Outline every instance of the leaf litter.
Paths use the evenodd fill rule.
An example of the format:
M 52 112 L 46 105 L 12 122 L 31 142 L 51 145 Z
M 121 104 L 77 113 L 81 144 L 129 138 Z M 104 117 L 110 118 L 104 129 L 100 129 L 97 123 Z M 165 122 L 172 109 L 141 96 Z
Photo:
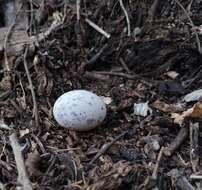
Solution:
M 201 127 L 202 111 L 200 86 L 202 85 L 201 75 L 200 32 L 201 22 L 200 5 L 199 1 L 147 1 L 93 1 L 87 0 L 67 1 L 59 0 L 55 1 L 49 0 L 41 1 L 26 1 L 21 8 L 20 1 L 13 1 L 16 6 L 22 9 L 14 23 L 15 27 L 10 29 L 2 24 L 0 39 L 0 47 L 7 47 L 4 53 L 4 48 L 0 48 L 0 53 L 5 56 L 2 60 L 0 68 L 0 188 L 5 189 L 68 189 L 83 190 L 104 189 L 109 190 L 132 189 L 191 189 L 202 188 L 199 181 L 201 165 Z M 91 131 L 81 133 L 67 130 L 58 126 L 52 115 L 52 108 L 55 101 L 61 94 L 74 89 L 85 89 L 91 91 L 104 98 L 108 109 L 107 117 L 101 126 Z M 21 15 L 25 9 L 29 16 L 29 22 L 23 26 L 19 23 L 25 23 L 26 17 Z M 5 30 L 12 34 L 6 40 Z M 1 1 L 0 8 L 5 6 L 7 2 Z

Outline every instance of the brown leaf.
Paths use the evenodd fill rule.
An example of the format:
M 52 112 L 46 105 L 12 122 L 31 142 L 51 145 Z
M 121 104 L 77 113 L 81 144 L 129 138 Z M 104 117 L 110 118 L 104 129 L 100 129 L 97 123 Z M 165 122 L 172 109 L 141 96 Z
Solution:
M 191 114 L 189 116 L 193 118 L 202 118 L 202 103 L 200 102 L 196 103 L 193 107 L 193 110 Z
M 158 100 L 156 100 L 152 105 L 153 107 L 157 109 L 166 113 L 177 112 L 179 112 L 183 111 L 183 105 L 181 104 L 168 104 L 162 101 Z
M 180 125 L 182 125 L 184 121 L 184 119 L 188 117 L 195 118 L 202 118 L 202 103 L 200 102 L 197 103 L 191 108 L 183 112 L 181 115 L 176 113 L 174 113 L 170 116 L 174 119 L 174 123 L 176 123 Z

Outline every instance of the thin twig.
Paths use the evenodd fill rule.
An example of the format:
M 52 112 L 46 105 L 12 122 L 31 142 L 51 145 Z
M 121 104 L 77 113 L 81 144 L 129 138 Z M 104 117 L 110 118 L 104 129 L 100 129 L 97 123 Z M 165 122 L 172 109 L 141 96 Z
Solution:
M 23 186 L 19 189 L 24 190 L 31 190 L 33 189 L 30 181 L 28 177 L 25 165 L 23 156 L 21 151 L 21 147 L 19 143 L 18 144 L 18 140 L 17 137 L 15 133 L 14 133 L 10 135 L 9 140 L 10 138 L 11 147 L 12 147 L 15 159 L 18 172 L 18 182 Z
M 102 155 L 116 142 L 120 139 L 125 135 L 126 135 L 127 132 L 124 132 L 119 135 L 109 143 L 103 145 L 99 151 L 98 152 L 89 163 L 89 165 L 91 165 Z
M 199 147 L 198 143 L 199 139 L 199 123 L 193 123 L 195 124 L 190 123 L 190 157 L 192 168 L 194 172 L 198 172 L 197 171 L 199 167 Z
M 202 175 L 196 174 L 191 174 L 190 177 L 190 179 L 202 180 Z
M 147 86 L 151 87 L 159 83 L 158 82 L 157 80 L 156 80 L 145 78 L 139 75 L 135 74 L 130 74 L 122 73 L 107 71 L 97 71 L 92 73 L 103 75 L 107 75 L 114 76 L 123 77 L 127 79 L 133 80 L 137 80 L 137 79 L 141 81 L 142 83 L 147 85 Z
M 189 15 L 191 12 L 191 7 L 193 3 L 193 0 L 190 0 L 190 2 L 187 7 L 187 11 Z
M 31 8 L 30 13 L 30 31 L 29 32 L 31 37 L 32 33 L 33 19 L 33 4 L 32 0 L 29 0 L 30 6 L 30 10 Z
M 98 71 L 93 73 L 105 75 L 116 76 L 122 77 L 132 80 L 136 80 L 138 79 L 143 83 L 149 86 L 153 86 L 153 85 L 157 84 L 158 81 L 155 81 L 151 79 L 148 79 L 136 74 L 129 74 L 123 73 L 113 72 L 109 71 L 111 72 L 105 71 Z
M 153 180 L 157 180 L 158 175 L 158 171 L 161 160 L 163 156 L 164 151 L 164 147 L 162 147 L 158 155 L 157 161 L 154 169 L 152 174 L 152 178 Z
M 100 58 L 104 51 L 107 51 L 105 50 L 109 47 L 108 44 L 104 44 L 104 46 L 92 57 L 89 61 L 88 60 L 86 64 L 88 65 L 92 65 L 93 64 Z
M 28 46 L 26 46 L 24 56 L 24 66 L 28 80 L 31 92 L 33 103 L 33 114 L 35 118 L 35 124 L 38 129 L 39 126 L 39 121 L 38 112 L 38 108 L 37 104 L 36 97 L 32 81 L 29 70 L 27 64 L 27 60 Z
M 77 20 L 75 24 L 75 31 L 77 39 L 77 44 L 79 48 L 83 47 L 83 38 L 81 30 L 80 15 L 80 8 L 81 0 L 77 0 L 76 3 L 76 8 Z
M 126 71 L 127 73 L 131 73 L 130 70 L 127 65 L 123 59 L 124 58 L 120 58 L 119 60 L 121 64 Z
M 129 36 L 131 36 L 131 32 L 130 21 L 128 14 L 125 8 L 122 0 L 119 0 L 120 5 L 125 15 L 127 23 L 128 35 Z
M 173 180 L 174 185 L 178 188 L 182 190 L 195 190 L 195 189 L 190 183 L 185 176 L 182 175 L 178 169 L 172 169 L 168 174 L 170 175 L 172 180 Z
M 65 13 L 63 17 L 59 19 L 58 17 L 54 16 L 53 17 L 54 19 L 52 23 L 48 29 L 44 32 L 40 33 L 36 36 L 31 36 L 30 39 L 35 42 L 39 42 L 38 43 L 42 41 L 47 38 L 50 34 L 58 29 L 62 26 L 65 21 L 66 17 L 66 15 Z
M 47 152 L 44 146 L 40 140 L 36 135 L 32 134 L 31 135 L 38 145 L 43 155 L 44 154 Z
M 85 18 L 85 22 L 87 23 L 92 27 L 98 32 L 105 36 L 106 38 L 110 38 L 112 36 L 110 34 L 105 31 L 93 22 L 87 18 Z
M 185 83 L 184 88 L 188 88 L 189 86 L 189 89 L 191 85 L 201 77 L 202 73 L 202 66 L 199 66 L 198 71 L 199 72 L 197 72 L 193 75 L 194 77 L 189 80 L 184 82 Z
M 80 8 L 81 0 L 77 0 L 76 3 L 76 9 L 77 17 L 77 21 L 81 20 L 80 19 Z
M 60 149 L 55 147 L 47 146 L 46 147 L 46 148 L 51 149 L 55 152 L 57 153 L 62 152 L 72 151 L 75 150 L 80 150 L 80 148 L 72 148 Z
M 175 1 L 180 7 L 183 11 L 188 19 L 192 28 L 196 27 L 195 26 L 193 22 L 188 13 L 183 6 L 178 0 L 175 0 Z M 195 34 L 197 45 L 199 53 L 202 54 L 202 50 L 199 37 L 197 32 L 193 33 Z
M 117 76 L 126 78 L 131 79 L 144 79 L 144 78 L 136 74 L 131 74 L 133 75 L 130 74 L 122 73 L 107 71 L 98 71 L 94 73 L 105 75 Z

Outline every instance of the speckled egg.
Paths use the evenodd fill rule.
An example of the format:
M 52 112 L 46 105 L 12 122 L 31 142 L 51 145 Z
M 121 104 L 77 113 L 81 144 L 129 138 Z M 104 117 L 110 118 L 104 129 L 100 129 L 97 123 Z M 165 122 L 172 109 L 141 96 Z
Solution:
M 104 102 L 100 97 L 93 93 L 85 90 L 74 90 L 63 94 L 56 101 L 53 108 L 53 114 L 55 119 L 58 123 L 61 126 L 70 129 L 80 131 L 86 131 L 94 128 L 98 126 L 102 123 L 106 116 L 106 106 Z

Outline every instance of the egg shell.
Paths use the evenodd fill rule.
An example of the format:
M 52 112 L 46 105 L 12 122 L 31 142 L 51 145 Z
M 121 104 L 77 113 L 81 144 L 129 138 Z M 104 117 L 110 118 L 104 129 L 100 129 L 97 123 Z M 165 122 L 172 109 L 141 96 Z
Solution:
M 58 123 L 61 126 L 70 129 L 78 131 L 86 131 L 94 128 L 98 126 L 102 123 L 106 116 L 106 106 L 104 102 L 100 97 L 93 93 L 85 90 L 74 90 L 63 94 L 56 101 L 53 108 L 53 114 L 55 119 Z

